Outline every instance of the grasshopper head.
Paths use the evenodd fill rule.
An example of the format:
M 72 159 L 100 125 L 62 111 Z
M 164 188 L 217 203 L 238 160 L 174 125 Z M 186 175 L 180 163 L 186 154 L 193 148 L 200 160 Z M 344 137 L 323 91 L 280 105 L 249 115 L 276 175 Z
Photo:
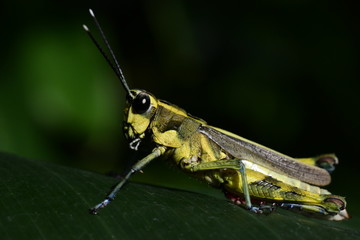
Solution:
M 130 148 L 137 150 L 139 145 L 141 141 L 145 136 L 146 131 L 149 127 L 152 119 L 156 111 L 158 105 L 157 100 L 153 95 L 143 90 L 131 90 L 127 97 L 127 105 L 125 109 L 124 130 L 125 136 L 130 142 Z

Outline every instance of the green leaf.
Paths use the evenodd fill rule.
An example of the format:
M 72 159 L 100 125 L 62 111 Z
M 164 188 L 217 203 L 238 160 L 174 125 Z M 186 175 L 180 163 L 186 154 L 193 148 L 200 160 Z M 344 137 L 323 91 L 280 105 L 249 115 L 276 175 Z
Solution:
M 0 233 L 1 239 L 172 239 L 282 239 L 286 238 L 301 239 L 349 239 L 360 238 L 360 232 L 349 224 L 353 219 L 342 222 L 333 222 L 309 218 L 284 210 L 279 210 L 269 215 L 257 215 L 249 212 L 224 200 L 201 194 L 131 183 L 122 190 L 117 199 L 95 216 L 88 213 L 88 209 L 99 202 L 116 180 L 112 178 L 89 172 L 21 158 L 0 152 Z

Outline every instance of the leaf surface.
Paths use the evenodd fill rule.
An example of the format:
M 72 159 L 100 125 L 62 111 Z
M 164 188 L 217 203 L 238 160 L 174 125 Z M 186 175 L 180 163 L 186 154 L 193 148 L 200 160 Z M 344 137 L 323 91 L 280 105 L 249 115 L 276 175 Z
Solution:
M 343 222 L 333 222 L 309 218 L 287 211 L 280 209 L 269 215 L 256 215 L 226 201 L 202 194 L 132 183 L 127 184 L 115 200 L 106 208 L 101 210 L 99 215 L 90 215 L 87 210 L 100 201 L 112 186 L 116 183 L 116 179 L 89 172 L 42 162 L 29 160 L 5 153 L 0 153 L 0 229 L 1 239 L 172 239 L 282 239 L 286 238 L 301 239 L 349 239 L 360 238 L 360 231 L 354 227 L 358 219 L 354 218 Z

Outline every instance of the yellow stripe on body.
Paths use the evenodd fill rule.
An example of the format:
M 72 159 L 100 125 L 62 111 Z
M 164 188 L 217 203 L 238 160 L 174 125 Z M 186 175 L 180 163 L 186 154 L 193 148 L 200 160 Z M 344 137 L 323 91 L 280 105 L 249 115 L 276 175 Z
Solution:
M 166 109 L 167 110 L 179 115 L 192 119 L 203 124 L 206 124 L 206 121 L 197 117 L 193 116 L 188 113 L 183 109 L 173 104 L 166 102 L 163 100 L 158 100 L 158 105 Z
M 188 116 L 185 110 L 182 109 L 174 105 L 170 105 L 169 103 L 166 103 L 162 101 L 158 101 L 158 105 L 176 114 L 183 116 L 188 117 Z

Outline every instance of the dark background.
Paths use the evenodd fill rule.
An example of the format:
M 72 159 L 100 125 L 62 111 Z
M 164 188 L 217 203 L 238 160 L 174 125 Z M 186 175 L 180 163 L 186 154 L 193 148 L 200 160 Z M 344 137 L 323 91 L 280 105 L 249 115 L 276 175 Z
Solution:
M 164 99 L 180 106 L 193 115 L 203 118 L 210 124 L 230 131 L 291 156 L 306 157 L 324 153 L 336 153 L 341 162 L 333 176 L 333 183 L 327 188 L 337 194 L 347 196 L 350 214 L 359 194 L 359 161 L 358 156 L 360 127 L 359 120 L 359 8 L 350 1 L 281 1 L 249 3 L 234 1 L 145 1 L 64 1 L 60 2 L 38 1 L 2 1 L 0 9 L 1 22 L 0 107 L 0 150 L 35 159 L 101 172 L 119 171 L 140 157 L 129 150 L 122 133 L 124 89 L 81 27 L 84 22 L 99 36 L 88 13 L 88 7 L 93 8 L 116 54 L 131 88 L 145 89 Z M 195 182 L 160 163 L 155 163 L 134 179 L 169 186 L 185 187 Z

